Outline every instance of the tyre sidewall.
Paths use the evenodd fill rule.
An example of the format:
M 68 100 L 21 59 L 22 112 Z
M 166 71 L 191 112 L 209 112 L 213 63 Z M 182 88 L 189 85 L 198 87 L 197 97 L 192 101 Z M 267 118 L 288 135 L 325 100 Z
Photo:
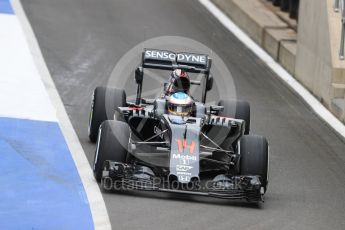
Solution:
M 103 168 L 103 165 L 106 160 L 116 161 L 117 162 L 126 163 L 128 145 L 129 137 L 129 129 L 128 124 L 124 122 L 111 120 L 107 120 L 102 123 L 99 129 L 99 131 L 94 159 L 93 169 L 95 178 L 98 182 L 101 180 Z
M 91 102 L 91 107 L 89 119 L 89 126 L 88 130 L 89 135 L 89 139 L 93 142 L 97 141 L 98 131 L 100 126 L 103 121 L 111 119 L 114 119 L 114 115 L 116 107 L 126 106 L 126 95 L 124 90 L 120 89 L 105 87 L 97 87 L 94 91 Z
M 266 191 L 268 183 L 269 170 L 269 149 L 267 140 L 264 137 L 255 135 L 248 135 L 242 137 L 239 142 L 240 162 L 240 175 L 259 175 L 261 183 L 265 190 Z

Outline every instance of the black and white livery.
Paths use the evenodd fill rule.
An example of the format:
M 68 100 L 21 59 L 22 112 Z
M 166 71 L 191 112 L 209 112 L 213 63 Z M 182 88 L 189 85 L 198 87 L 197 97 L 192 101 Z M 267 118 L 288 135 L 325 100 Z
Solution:
M 164 50 L 144 49 L 141 63 L 135 72 L 135 80 L 137 84 L 137 93 L 136 100 L 132 102 L 127 101 L 124 90 L 106 87 L 97 87 L 93 95 L 89 123 L 89 137 L 92 142 L 96 142 L 96 149 L 93 168 L 95 179 L 101 183 L 104 189 L 130 189 L 182 193 L 230 199 L 242 199 L 252 202 L 262 201 L 268 185 L 268 144 L 265 137 L 250 134 L 250 107 L 248 102 L 228 99 L 221 100 L 215 105 L 205 106 L 207 92 L 211 90 L 213 85 L 213 78 L 210 72 L 212 62 L 208 55 L 182 52 L 178 53 Z M 148 99 L 141 96 L 144 73 L 146 68 L 167 70 L 171 73 L 162 89 L 161 95 L 157 98 Z M 189 87 L 194 84 L 202 86 L 202 95 L 200 100 L 195 99 L 190 93 Z M 203 76 L 201 81 L 192 80 L 189 76 L 192 72 Z

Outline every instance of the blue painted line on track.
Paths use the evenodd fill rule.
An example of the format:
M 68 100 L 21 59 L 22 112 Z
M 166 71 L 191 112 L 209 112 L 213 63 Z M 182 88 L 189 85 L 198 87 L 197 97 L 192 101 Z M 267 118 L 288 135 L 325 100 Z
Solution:
M 14 14 L 14 12 L 11 5 L 9 0 L 0 0 L 0 15 L 1 13 L 4 14 Z
M 36 121 L 20 119 L 6 118 L 0 118 L 0 229 L 93 229 L 93 222 L 86 194 L 70 153 L 57 122 Z

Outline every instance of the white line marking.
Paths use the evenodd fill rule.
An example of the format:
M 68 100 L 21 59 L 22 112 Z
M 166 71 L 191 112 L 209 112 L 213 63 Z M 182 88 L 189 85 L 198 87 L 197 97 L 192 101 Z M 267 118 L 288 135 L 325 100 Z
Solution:
M 41 79 L 46 89 L 51 100 L 57 111 L 57 116 L 61 129 L 73 158 L 88 198 L 93 219 L 95 229 L 111 229 L 108 213 L 100 190 L 93 176 L 91 168 L 76 134 L 70 121 L 60 97 L 43 58 L 42 54 L 35 36 L 19 0 L 12 0 L 12 5 L 21 25 L 27 40 L 30 50 L 39 73 L 42 79 Z
M 212 2 L 208 0 L 199 0 L 200 3 L 216 18 L 233 34 L 246 46 L 262 60 L 272 71 L 276 73 L 278 77 L 297 93 L 315 112 L 315 113 L 344 138 L 345 138 L 345 128 L 344 124 L 340 121 L 328 110 L 306 89 L 292 76 L 279 64 L 266 52 L 259 46 L 232 21 L 216 6 Z
M 52 105 L 49 100 L 48 95 L 34 65 L 31 55 L 18 19 L 15 15 L 0 14 L 0 61 L 1 65 L 0 70 L 0 117 L 7 117 L 46 121 L 57 121 L 55 108 Z

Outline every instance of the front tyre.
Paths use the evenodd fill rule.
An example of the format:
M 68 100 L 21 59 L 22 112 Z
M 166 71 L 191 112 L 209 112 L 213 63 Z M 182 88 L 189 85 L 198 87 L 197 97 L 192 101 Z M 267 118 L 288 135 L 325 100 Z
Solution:
M 91 105 L 89 120 L 88 135 L 91 142 L 96 142 L 99 128 L 102 122 L 106 120 L 110 120 L 114 118 L 115 109 L 118 107 L 122 107 L 126 106 L 126 95 L 124 90 L 120 89 L 105 87 L 97 87 L 94 91 L 92 98 Z
M 254 135 L 246 135 L 241 138 L 239 143 L 240 161 L 240 175 L 256 175 L 260 176 L 260 181 L 265 192 L 266 192 L 268 181 L 269 160 L 269 156 L 268 143 L 265 137 Z
M 99 183 L 102 177 L 103 165 L 106 160 L 109 160 L 119 162 L 126 163 L 127 152 L 130 132 L 128 124 L 124 122 L 112 120 L 107 120 L 102 123 L 100 127 L 97 141 L 97 145 L 94 158 L 94 163 L 93 170 L 95 178 Z

